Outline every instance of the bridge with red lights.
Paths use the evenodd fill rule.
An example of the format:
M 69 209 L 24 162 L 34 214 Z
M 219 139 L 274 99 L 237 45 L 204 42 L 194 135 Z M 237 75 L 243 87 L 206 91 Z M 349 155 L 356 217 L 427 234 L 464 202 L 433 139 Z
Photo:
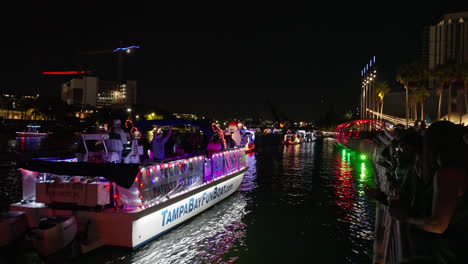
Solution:
M 360 138 L 361 133 L 363 132 L 381 130 L 385 127 L 389 128 L 390 124 L 388 123 L 373 119 L 361 119 L 359 120 L 355 120 L 343 123 L 337 126 L 334 131 L 334 137 L 341 145 L 346 145 L 350 139 L 355 138 Z

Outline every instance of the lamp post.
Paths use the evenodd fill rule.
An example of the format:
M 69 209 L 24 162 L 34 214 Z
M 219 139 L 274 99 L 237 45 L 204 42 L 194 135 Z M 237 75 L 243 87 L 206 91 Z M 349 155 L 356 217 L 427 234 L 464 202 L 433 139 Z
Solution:
M 375 91 L 376 67 L 375 62 L 375 56 L 374 56 L 365 66 L 361 72 L 361 119 L 366 119 L 368 118 L 375 119 L 375 110 L 376 106 Z

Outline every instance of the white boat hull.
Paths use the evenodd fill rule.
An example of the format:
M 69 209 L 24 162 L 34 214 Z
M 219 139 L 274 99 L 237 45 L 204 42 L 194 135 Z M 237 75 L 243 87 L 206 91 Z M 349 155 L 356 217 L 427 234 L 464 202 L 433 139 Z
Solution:
M 225 198 L 235 192 L 241 184 L 244 173 L 243 171 L 234 177 L 203 190 L 199 191 L 184 198 L 170 205 L 164 207 L 150 214 L 134 220 L 132 224 L 132 236 L 131 247 L 136 248 L 168 231 L 196 215 L 204 211 Z
M 202 212 L 230 195 L 236 191 L 242 182 L 243 176 L 247 168 L 245 168 L 240 171 L 226 177 L 202 186 L 161 203 L 148 208 L 129 210 L 106 210 L 102 211 L 82 210 L 69 210 L 51 209 L 42 203 L 20 204 L 22 203 L 14 204 L 10 207 L 10 211 L 24 211 L 28 217 L 28 222 L 30 227 L 36 226 L 41 217 L 57 215 L 75 215 L 78 225 L 87 225 L 86 231 L 88 239 L 82 246 L 82 253 L 85 253 L 96 248 L 104 245 L 117 246 L 136 248 L 152 240 Z

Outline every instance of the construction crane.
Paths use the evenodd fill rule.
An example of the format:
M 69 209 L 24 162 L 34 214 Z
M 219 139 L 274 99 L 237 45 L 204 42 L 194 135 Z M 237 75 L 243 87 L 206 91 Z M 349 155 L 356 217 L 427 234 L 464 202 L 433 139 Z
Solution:
M 118 80 L 121 85 L 123 82 L 123 56 L 126 52 L 126 54 L 130 54 L 134 52 L 135 50 L 140 48 L 140 46 L 135 45 L 124 47 L 123 42 L 124 41 L 120 41 L 120 44 L 118 48 L 114 49 L 95 50 L 91 51 L 87 51 L 79 52 L 80 55 L 95 55 L 108 54 L 117 53 L 118 55 Z
M 120 41 L 120 47 L 115 49 L 96 50 L 79 52 L 79 55 L 94 55 L 118 53 L 118 78 L 119 84 L 123 83 L 123 53 L 129 54 L 133 53 L 135 50 L 141 48 L 135 45 L 131 46 L 123 47 L 123 43 L 124 42 Z M 89 74 L 89 71 L 79 70 L 74 71 L 45 71 L 41 74 L 48 75 L 78 75 Z

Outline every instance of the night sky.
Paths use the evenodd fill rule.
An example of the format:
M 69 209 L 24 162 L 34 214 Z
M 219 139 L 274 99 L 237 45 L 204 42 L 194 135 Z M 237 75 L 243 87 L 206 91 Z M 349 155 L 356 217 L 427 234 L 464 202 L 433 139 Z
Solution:
M 6 8 L 2 23 L 3 41 L 4 82 L 0 89 L 4 92 L 31 94 L 39 90 L 42 96 L 58 97 L 61 78 L 40 75 L 41 71 L 56 70 L 94 69 L 99 79 L 112 80 L 117 78 L 117 58 L 116 54 L 80 55 L 80 51 L 117 49 L 120 40 L 126 45 L 141 45 L 140 49 L 134 54 L 125 57 L 125 76 L 138 81 L 140 103 L 157 106 L 173 112 L 187 112 L 216 117 L 258 117 L 273 118 L 266 103 L 269 99 L 279 113 L 292 120 L 313 120 L 331 109 L 340 112 L 355 108 L 359 102 L 361 68 L 375 55 L 379 68 L 379 78 L 390 82 L 394 91 L 403 89 L 394 82 L 396 69 L 402 64 L 421 58 L 423 26 L 437 23 L 444 13 L 468 10 L 468 1 L 442 1 L 432 7 L 427 1 L 416 3 L 390 1 L 378 2 L 378 6 L 358 4 L 354 1 L 345 5 L 337 3 L 316 5 L 258 6 L 236 5 L 233 1 L 231 6 L 176 6 L 168 7 L 155 5 L 139 6 L 129 3 L 125 5 L 87 6 L 83 1 L 70 5 L 40 3 Z

